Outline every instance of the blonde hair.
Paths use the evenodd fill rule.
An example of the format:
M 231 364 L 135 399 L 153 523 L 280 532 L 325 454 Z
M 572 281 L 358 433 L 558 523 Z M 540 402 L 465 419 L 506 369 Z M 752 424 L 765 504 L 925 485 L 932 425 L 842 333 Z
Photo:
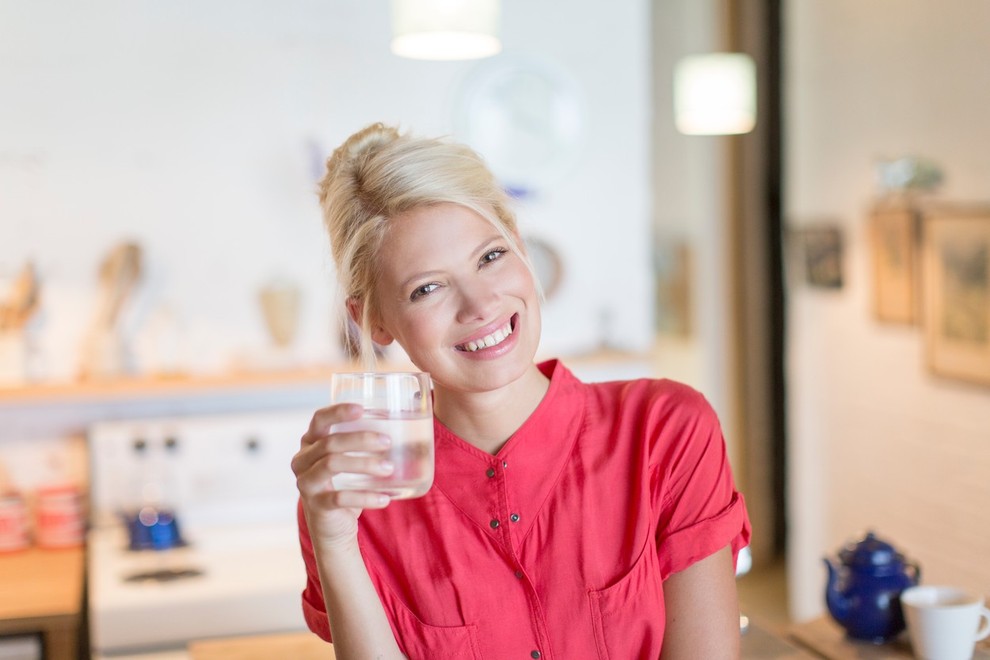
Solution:
M 327 161 L 327 172 L 319 184 L 318 193 L 343 298 L 362 302 L 359 350 L 365 365 L 373 369 L 375 356 L 370 328 L 379 311 L 376 287 L 379 268 L 377 258 L 391 220 L 415 208 L 442 203 L 454 203 L 474 211 L 493 225 L 520 255 L 532 272 L 532 267 L 517 240 L 517 223 L 509 198 L 479 155 L 467 146 L 446 140 L 412 137 L 382 123 L 375 123 L 356 132 L 334 151 Z M 345 312 L 342 321 L 347 322 L 348 316 Z

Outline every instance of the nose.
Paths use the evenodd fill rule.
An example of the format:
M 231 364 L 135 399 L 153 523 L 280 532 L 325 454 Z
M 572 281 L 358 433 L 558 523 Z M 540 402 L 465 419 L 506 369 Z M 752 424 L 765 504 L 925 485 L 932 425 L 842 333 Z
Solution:
M 458 290 L 459 298 L 459 304 L 457 316 L 457 321 L 463 323 L 491 320 L 497 312 L 499 297 L 498 293 L 490 283 L 479 277 L 461 285 Z

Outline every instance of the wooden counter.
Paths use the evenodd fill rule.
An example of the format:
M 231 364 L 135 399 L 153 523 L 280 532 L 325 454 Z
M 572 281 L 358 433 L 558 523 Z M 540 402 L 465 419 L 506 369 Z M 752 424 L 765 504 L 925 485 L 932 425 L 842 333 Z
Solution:
M 333 660 L 335 656 L 332 646 L 312 633 L 306 632 L 279 634 L 199 641 L 190 643 L 188 649 L 192 660 L 270 660 L 274 658 L 290 658 L 294 660 Z
M 789 631 L 790 638 L 798 644 L 812 651 L 822 658 L 833 660 L 843 660 L 851 658 L 867 660 L 906 660 L 914 658 L 909 640 L 906 633 L 885 644 L 874 644 L 867 641 L 859 641 L 847 637 L 841 627 L 828 617 L 822 617 L 793 626 Z M 978 644 L 973 656 L 973 660 L 990 660 L 990 647 L 985 641 Z
M 276 635 L 253 636 L 202 641 L 190 643 L 188 649 L 192 660 L 270 660 L 274 658 L 291 658 L 295 660 L 331 660 L 335 657 L 331 646 L 309 632 Z M 819 656 L 807 652 L 792 643 L 756 624 L 751 624 L 741 639 L 742 652 L 741 657 L 745 660 L 813 660 Z
M 740 651 L 742 660 L 816 660 L 817 656 L 810 653 L 781 636 L 775 633 L 769 625 L 762 625 L 749 616 L 749 624 L 746 630 L 742 634 Z
M 83 604 L 84 552 L 82 548 L 51 550 L 33 548 L 0 555 L 0 635 L 42 633 L 46 660 L 75 660 L 78 656 L 78 644 Z

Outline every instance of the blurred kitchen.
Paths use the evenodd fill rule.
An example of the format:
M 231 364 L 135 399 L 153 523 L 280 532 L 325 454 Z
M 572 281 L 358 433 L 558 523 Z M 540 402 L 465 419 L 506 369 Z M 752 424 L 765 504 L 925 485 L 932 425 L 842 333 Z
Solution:
M 497 1 L 499 53 L 475 59 L 415 59 L 390 50 L 396 2 L 348 0 L 257 2 L 0 0 L 0 440 L 0 658 L 79 657 L 142 657 L 189 640 L 302 631 L 293 523 L 294 481 L 287 464 L 312 409 L 326 402 L 330 371 L 349 362 L 349 337 L 340 329 L 333 271 L 314 190 L 329 151 L 355 129 L 379 120 L 425 135 L 450 135 L 478 147 L 516 199 L 521 226 L 545 289 L 543 357 L 560 356 L 588 380 L 657 375 L 682 380 L 702 391 L 720 413 L 734 468 L 753 517 L 752 569 L 740 578 L 743 608 L 758 631 L 785 638 L 791 626 L 826 620 L 824 557 L 871 530 L 923 567 L 923 579 L 990 595 L 990 129 L 990 5 L 984 0 L 658 0 Z M 674 104 L 690 56 L 743 52 L 755 72 L 754 127 L 694 132 Z M 126 536 L 119 514 L 140 510 L 143 498 L 173 504 L 147 539 Z M 227 530 L 186 544 L 182 531 Z

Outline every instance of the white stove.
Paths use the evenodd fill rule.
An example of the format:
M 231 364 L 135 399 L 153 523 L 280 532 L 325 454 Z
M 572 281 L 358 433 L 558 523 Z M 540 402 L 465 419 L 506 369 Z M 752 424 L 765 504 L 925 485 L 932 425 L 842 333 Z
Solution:
M 96 424 L 88 430 L 91 470 L 91 528 L 87 536 L 90 639 L 93 658 L 184 658 L 186 645 L 191 640 L 305 630 L 299 598 L 306 577 L 298 546 L 295 513 L 297 493 L 289 464 L 312 413 L 305 411 L 115 421 Z M 168 549 L 131 550 L 126 517 L 148 502 L 174 511 L 182 544 Z

